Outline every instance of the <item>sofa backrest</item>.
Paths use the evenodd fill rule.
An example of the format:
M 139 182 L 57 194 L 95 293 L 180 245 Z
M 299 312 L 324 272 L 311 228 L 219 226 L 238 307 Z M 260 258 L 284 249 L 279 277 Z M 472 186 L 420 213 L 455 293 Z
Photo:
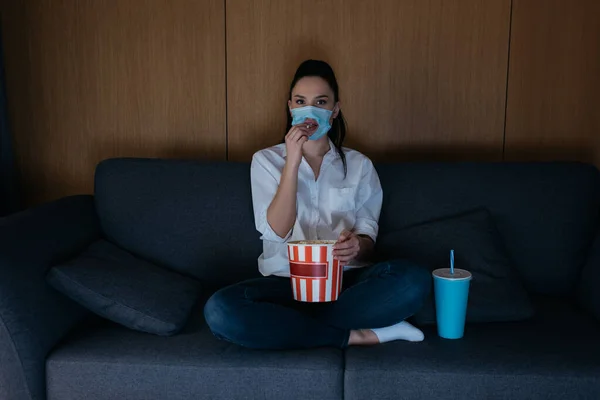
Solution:
M 398 163 L 376 165 L 384 191 L 384 201 L 380 224 L 380 235 L 419 222 L 484 206 L 490 210 L 509 251 L 528 288 L 534 292 L 550 294 L 567 294 L 574 289 L 597 225 L 600 208 L 600 174 L 593 166 L 575 163 Z M 96 171 L 96 206 L 103 232 L 111 240 L 134 253 L 159 264 L 199 278 L 211 286 L 219 286 L 258 276 L 257 259 L 262 250 L 259 234 L 255 229 L 252 211 L 249 163 L 212 162 L 142 159 L 112 159 L 101 162 Z
M 198 278 L 210 286 L 218 287 L 244 279 L 258 276 L 257 259 L 262 250 L 262 244 L 254 225 L 251 198 L 249 163 L 205 162 L 145 159 L 110 159 L 99 164 L 96 172 L 95 189 L 96 207 L 102 228 L 108 239 L 137 255 L 161 265 Z
M 377 165 L 384 192 L 384 202 L 380 223 L 380 235 L 416 223 L 455 214 L 475 208 L 484 207 L 490 210 L 508 251 L 527 288 L 532 292 L 557 295 L 569 294 L 574 291 L 596 230 L 600 209 L 600 174 L 594 166 L 577 163 L 408 163 Z

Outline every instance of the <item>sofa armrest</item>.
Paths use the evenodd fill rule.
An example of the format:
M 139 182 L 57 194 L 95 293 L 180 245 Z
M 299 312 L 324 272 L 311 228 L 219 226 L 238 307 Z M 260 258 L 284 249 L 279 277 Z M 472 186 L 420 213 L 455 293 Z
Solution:
M 53 264 L 72 257 L 100 236 L 100 230 L 96 215 L 92 196 L 74 196 L 65 198 L 0 219 L 0 399 L 42 399 L 46 398 L 45 383 L 45 360 L 48 353 L 64 335 L 87 315 L 87 311 L 50 287 L 46 282 L 46 273 Z
M 580 304 L 594 315 L 600 321 L 600 231 L 599 229 L 592 244 L 585 266 L 584 266 L 578 290 L 578 297 Z

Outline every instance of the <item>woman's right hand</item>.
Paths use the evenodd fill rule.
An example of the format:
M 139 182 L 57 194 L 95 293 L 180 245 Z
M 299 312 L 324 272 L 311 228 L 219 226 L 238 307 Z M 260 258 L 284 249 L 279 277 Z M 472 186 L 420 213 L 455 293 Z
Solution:
M 296 125 L 291 127 L 291 128 L 285 137 L 285 141 L 287 154 L 287 162 L 291 163 L 291 165 L 295 167 L 299 167 L 302 159 L 302 147 L 304 143 L 308 140 L 308 134 L 305 128 L 301 127 L 300 125 Z
M 276 234 L 281 238 L 285 238 L 290 231 L 292 230 L 296 220 L 298 177 L 299 166 L 302 159 L 302 146 L 308 139 L 308 135 L 305 129 L 298 126 L 292 126 L 285 138 L 286 151 L 287 151 L 286 161 L 276 193 L 267 210 L 267 222 Z

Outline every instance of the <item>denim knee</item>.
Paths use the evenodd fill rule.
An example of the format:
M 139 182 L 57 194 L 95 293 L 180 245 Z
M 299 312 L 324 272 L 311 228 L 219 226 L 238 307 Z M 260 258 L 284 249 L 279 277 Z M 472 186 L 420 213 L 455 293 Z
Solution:
M 430 294 L 432 286 L 432 277 L 429 270 L 408 260 L 395 260 L 390 262 L 390 273 L 395 275 L 406 285 L 411 289 L 409 291 L 412 298 L 416 301 L 422 301 Z
M 228 288 L 224 288 L 216 292 L 209 298 L 204 307 L 204 316 L 207 324 L 215 336 L 222 338 L 227 338 L 231 337 L 232 329 L 235 329 L 235 317 L 232 312 L 234 308 L 231 303 L 231 296 L 228 295 Z

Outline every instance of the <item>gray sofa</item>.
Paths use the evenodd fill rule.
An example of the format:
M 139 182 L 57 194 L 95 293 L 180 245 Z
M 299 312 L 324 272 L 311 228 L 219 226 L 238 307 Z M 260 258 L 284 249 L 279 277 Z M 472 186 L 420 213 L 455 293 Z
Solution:
M 218 287 L 258 275 L 256 261 L 262 247 L 254 227 L 249 182 L 249 165 L 244 163 L 175 161 L 136 159 L 110 159 L 98 165 L 94 195 L 63 198 L 0 220 L 0 399 L 92 400 L 97 399 L 347 399 L 600 399 L 600 234 L 600 173 L 591 166 L 571 163 L 523 164 L 377 164 L 384 191 L 384 206 L 380 222 L 380 235 L 417 222 L 482 206 L 490 210 L 537 310 L 529 321 L 467 325 L 464 339 L 453 341 L 438 339 L 433 326 L 423 327 L 427 338 L 421 343 L 394 342 L 370 348 L 318 349 L 307 351 L 252 351 L 213 338 L 202 317 L 203 301 Z M 48 286 L 45 276 L 51 265 L 73 257 L 99 238 L 106 238 L 148 261 L 198 278 L 204 286 L 204 293 L 184 330 L 175 336 L 165 337 L 134 331 L 96 316 Z

